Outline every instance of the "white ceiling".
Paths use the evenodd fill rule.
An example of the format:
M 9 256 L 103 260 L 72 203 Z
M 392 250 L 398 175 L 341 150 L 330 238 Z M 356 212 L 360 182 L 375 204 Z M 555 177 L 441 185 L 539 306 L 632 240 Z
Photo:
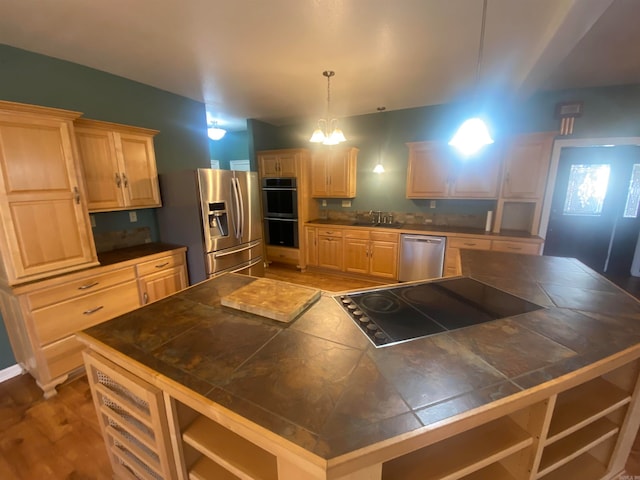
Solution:
M 245 118 L 254 118 L 278 125 L 316 118 L 326 110 L 326 82 L 322 70 L 335 70 L 331 85 L 332 113 L 342 117 L 376 112 L 378 105 L 393 110 L 452 102 L 473 90 L 476 78 L 483 1 L 479 0 L 113 0 L 103 2 L 82 0 L 0 0 L 0 43 L 78 63 L 153 86 L 206 103 L 208 111 L 230 129 L 243 129 Z M 640 83 L 640 0 L 488 0 L 485 38 L 479 83 L 510 94 L 526 95 L 536 90 Z

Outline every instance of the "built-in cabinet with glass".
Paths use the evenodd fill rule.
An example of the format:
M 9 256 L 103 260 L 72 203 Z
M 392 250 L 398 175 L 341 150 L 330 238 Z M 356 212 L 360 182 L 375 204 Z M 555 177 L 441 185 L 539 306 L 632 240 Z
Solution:
M 84 172 L 84 180 L 86 185 L 89 211 L 95 212 L 157 207 L 161 206 L 153 139 L 158 132 L 153 130 L 79 118 L 75 123 L 75 129 L 80 158 Z
M 73 122 L 81 113 L 9 102 L 0 102 L 0 215 L 2 219 L 2 228 L 0 232 L 0 252 L 2 256 L 2 266 L 0 275 L 7 284 L 14 285 L 84 268 L 97 264 L 97 258 L 90 225 L 84 189 L 73 136 Z

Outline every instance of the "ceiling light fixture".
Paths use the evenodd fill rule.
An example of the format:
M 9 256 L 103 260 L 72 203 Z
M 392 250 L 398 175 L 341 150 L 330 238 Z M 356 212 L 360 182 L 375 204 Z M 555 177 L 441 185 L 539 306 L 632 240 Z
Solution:
M 379 143 L 378 154 L 378 161 L 373 170 L 373 172 L 377 174 L 381 174 L 385 172 L 385 170 L 382 164 L 382 156 L 381 147 Z M 382 112 L 387 108 L 383 106 L 379 107 L 377 107 L 377 111 L 381 113 Z M 388 134 L 388 131 L 384 133 Z
M 327 78 L 327 111 L 326 118 L 322 118 L 318 120 L 317 127 L 314 131 L 309 141 L 313 143 L 321 143 L 325 145 L 334 145 L 346 141 L 346 139 L 342 131 L 337 126 L 338 118 L 331 118 L 330 113 L 330 78 L 335 75 L 335 71 L 325 71 L 321 74 Z
M 221 139 L 225 136 L 226 132 L 227 131 L 223 129 L 218 126 L 218 122 L 214 121 L 208 128 L 208 137 L 213 140 L 217 141 Z
M 459 150 L 462 154 L 467 156 L 472 155 L 477 152 L 483 147 L 494 142 L 490 135 L 487 127 L 483 120 L 479 117 L 475 117 L 464 121 L 448 144 Z M 475 96 L 477 100 L 480 78 L 480 72 L 482 59 L 486 20 L 487 0 L 484 0 L 483 6 L 481 30 L 480 37 L 476 75 Z

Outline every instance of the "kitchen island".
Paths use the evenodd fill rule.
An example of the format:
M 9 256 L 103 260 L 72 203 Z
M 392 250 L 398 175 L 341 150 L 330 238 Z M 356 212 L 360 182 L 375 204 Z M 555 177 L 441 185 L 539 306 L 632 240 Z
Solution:
M 219 299 L 256 280 L 234 273 L 198 284 L 168 298 L 81 332 L 79 336 L 88 347 L 84 358 L 115 474 L 121 478 L 266 479 L 468 479 L 611 479 L 621 473 L 640 422 L 638 379 L 640 371 L 640 303 L 574 259 L 543 257 L 494 252 L 462 250 L 463 274 L 545 307 L 536 311 L 375 349 L 329 292 L 322 297 L 293 322 L 283 323 L 221 306 Z

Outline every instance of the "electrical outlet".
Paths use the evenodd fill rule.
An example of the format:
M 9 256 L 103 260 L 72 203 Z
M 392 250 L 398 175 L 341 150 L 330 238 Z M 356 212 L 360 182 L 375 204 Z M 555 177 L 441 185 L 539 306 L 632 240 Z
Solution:
M 96 221 L 94 215 L 90 215 L 90 223 L 92 228 L 95 227 L 96 227 Z
M 130 211 L 129 214 L 129 218 L 131 223 L 136 222 L 137 222 L 137 213 L 134 211 Z
M 430 203 L 430 208 L 432 209 L 436 208 L 436 200 L 431 200 Z
M 322 201 L 322 206 L 325 207 L 327 206 L 327 202 L 324 198 Z
M 351 203 L 352 204 L 350 200 L 342 200 L 341 205 L 343 207 L 351 207 Z

